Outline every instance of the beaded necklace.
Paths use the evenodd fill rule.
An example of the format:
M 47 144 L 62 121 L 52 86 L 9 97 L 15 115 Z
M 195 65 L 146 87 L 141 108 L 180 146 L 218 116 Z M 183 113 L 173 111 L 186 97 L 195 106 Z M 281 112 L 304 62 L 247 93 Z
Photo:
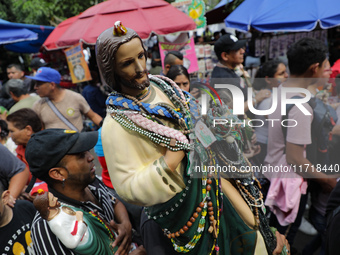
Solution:
M 193 125 L 188 105 L 184 95 L 176 83 L 166 77 L 160 76 L 149 76 L 150 80 L 156 83 L 165 93 L 173 103 L 175 107 L 175 110 L 164 104 L 153 105 L 144 103 L 133 97 L 128 95 L 116 92 L 111 93 L 106 102 L 108 106 L 108 110 L 113 118 L 124 127 L 130 130 L 137 132 L 142 135 L 147 137 L 155 143 L 174 151 L 184 150 L 188 151 L 192 149 L 192 147 L 185 135 L 186 135 L 192 132 L 191 128 Z M 181 131 L 165 126 L 161 122 L 156 116 L 171 118 L 175 120 L 181 129 Z
M 151 90 L 149 86 L 146 90 L 146 92 L 144 92 L 144 91 L 136 96 L 136 97 L 138 100 L 142 100 L 147 97 L 150 93 Z
M 100 216 L 96 213 L 92 211 L 90 211 L 89 214 L 99 221 L 105 228 L 106 229 L 109 236 L 111 240 L 115 240 L 114 238 L 114 234 L 113 232 L 107 225 Z

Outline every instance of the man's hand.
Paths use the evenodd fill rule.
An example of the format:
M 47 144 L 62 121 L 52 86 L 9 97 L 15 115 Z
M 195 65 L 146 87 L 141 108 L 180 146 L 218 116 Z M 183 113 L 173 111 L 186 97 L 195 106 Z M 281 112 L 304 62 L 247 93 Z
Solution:
M 119 246 L 117 252 L 114 254 L 119 255 L 127 255 L 129 252 L 131 248 L 132 234 L 132 227 L 130 223 L 128 222 L 122 223 L 120 224 L 116 223 L 112 220 L 111 219 L 110 225 L 112 228 L 117 234 L 116 239 L 112 245 L 113 247 L 118 246 Z
M 270 97 L 272 93 L 271 92 L 270 90 L 266 89 L 262 89 L 256 93 L 255 98 L 257 104 L 258 104 L 264 100 L 266 98 Z
M 142 246 L 139 246 L 136 250 L 132 251 L 129 255 L 147 255 L 145 248 L 141 245 Z
M 290 254 L 290 246 L 287 240 L 284 235 L 280 234 L 277 230 L 275 233 L 276 234 L 277 244 L 276 248 L 273 252 L 273 255 L 280 255 L 282 251 L 282 250 L 286 249 L 286 253 L 289 254 Z
M 324 179 L 319 179 L 319 182 L 323 191 L 327 193 L 329 193 L 333 190 L 337 183 L 336 179 L 334 178 L 322 178 Z
M 16 204 L 16 199 L 11 195 L 9 194 L 7 199 L 4 201 L 6 205 L 11 206 L 9 207 L 14 208 L 15 202 Z

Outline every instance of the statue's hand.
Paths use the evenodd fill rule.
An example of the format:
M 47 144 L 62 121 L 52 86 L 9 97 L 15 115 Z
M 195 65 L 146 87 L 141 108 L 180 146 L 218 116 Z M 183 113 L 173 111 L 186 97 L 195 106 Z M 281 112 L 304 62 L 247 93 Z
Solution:
M 183 151 L 179 151 L 175 152 L 170 150 L 171 149 L 167 149 L 167 150 L 164 156 L 164 159 L 169 168 L 173 171 L 175 171 L 177 167 L 183 159 L 185 155 L 185 152 Z

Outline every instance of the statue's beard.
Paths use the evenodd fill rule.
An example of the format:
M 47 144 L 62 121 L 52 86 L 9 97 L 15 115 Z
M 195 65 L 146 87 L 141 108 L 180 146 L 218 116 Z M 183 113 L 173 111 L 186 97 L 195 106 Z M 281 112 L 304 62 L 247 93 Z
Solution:
M 142 73 L 138 74 L 131 79 L 129 80 L 125 79 L 122 77 L 118 77 L 118 83 L 121 89 L 120 89 L 121 91 L 122 87 L 126 87 L 134 89 L 143 90 L 148 87 L 149 87 L 150 83 L 150 81 L 147 75 L 147 70 L 144 70 Z M 147 78 L 147 79 L 140 83 L 137 80 L 143 77 L 145 74 Z

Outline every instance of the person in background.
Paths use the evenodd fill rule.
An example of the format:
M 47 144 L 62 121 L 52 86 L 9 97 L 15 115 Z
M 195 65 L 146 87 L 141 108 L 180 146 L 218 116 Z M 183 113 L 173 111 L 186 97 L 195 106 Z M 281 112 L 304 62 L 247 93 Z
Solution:
M 60 85 L 61 76 L 59 72 L 49 67 L 42 67 L 38 69 L 36 76 L 28 76 L 28 78 L 36 81 L 35 89 L 37 94 L 42 98 L 33 104 L 33 109 L 38 115 L 43 123 L 45 129 L 52 128 L 65 128 L 80 131 L 83 129 L 83 117 L 85 116 L 89 118 L 92 122 L 98 126 L 101 126 L 103 118 L 92 110 L 82 95 L 67 89 L 62 88 Z
M 149 69 L 150 74 L 157 75 L 162 71 L 162 64 L 161 60 L 159 47 L 158 42 L 154 44 L 151 49 L 151 66 L 150 71 Z
M 29 140 L 33 134 L 38 132 L 42 130 L 42 124 L 40 119 L 38 115 L 31 109 L 27 108 L 23 108 L 7 116 L 8 127 L 11 137 L 17 146 L 16 151 L 17 157 L 25 164 L 28 169 L 29 167 L 27 160 L 26 162 L 25 154 L 26 146 Z M 47 188 L 46 184 L 39 180 L 38 180 L 35 185 L 34 190 L 30 193 L 33 197 L 39 188 L 47 192 Z M 27 199 L 33 201 L 32 197 L 25 193 L 21 194 Z M 28 184 L 32 177 L 30 172 L 29 179 L 27 183 Z
M 99 78 L 98 76 L 98 72 L 92 71 L 91 72 L 92 81 L 88 82 L 88 84 L 84 87 L 82 91 L 82 95 L 86 100 L 93 111 L 103 118 L 105 117 L 106 113 L 106 106 L 105 102 L 107 97 L 100 88 Z
M 188 72 L 186 68 L 182 65 L 174 65 L 172 66 L 171 66 L 166 76 L 167 77 L 174 81 L 181 89 L 187 92 L 191 91 L 190 90 L 190 77 Z
M 16 155 L 16 151 L 15 151 L 17 146 L 16 145 L 13 141 L 11 137 L 9 135 L 8 125 L 6 121 L 1 119 L 0 120 L 0 143 L 4 145 L 7 149 L 15 155 Z
M 234 85 L 239 88 L 243 92 L 244 98 L 244 109 L 249 115 L 248 106 L 248 100 L 252 100 L 254 105 L 260 103 L 266 98 L 270 97 L 270 90 L 263 90 L 255 94 L 252 98 L 248 98 L 248 94 L 247 90 L 248 88 L 247 79 L 243 77 L 241 79 L 240 74 L 236 73 L 236 69 L 243 63 L 246 43 L 246 40 L 239 40 L 236 36 L 227 33 L 219 38 L 215 43 L 214 50 L 219 61 L 212 71 L 211 80 L 211 86 L 213 87 L 217 84 L 224 84 L 228 83 Z M 233 101 L 230 95 L 226 103 L 231 109 Z
M 7 149 L 4 145 L 0 144 L 0 181 L 4 185 L 4 189 L 10 191 L 9 199 L 8 204 L 13 207 L 17 199 L 22 193 L 24 188 L 28 181 L 29 177 L 29 171 L 28 167 Z
M 272 60 L 265 63 L 260 67 L 255 76 L 255 79 L 253 83 L 253 87 L 255 91 L 260 91 L 266 89 L 272 92 L 272 88 L 277 87 L 282 83 L 288 78 L 287 68 L 283 62 L 279 60 Z M 257 139 L 257 141 L 261 148 L 261 152 L 255 156 L 257 165 L 263 164 L 267 153 L 268 133 L 268 123 L 266 120 L 269 116 L 256 115 L 254 119 L 261 119 L 264 123 L 264 125 L 260 127 L 255 127 L 255 132 Z M 272 104 L 272 98 L 268 97 L 261 102 L 257 104 L 256 109 L 259 110 L 267 110 L 271 108 Z
M 209 42 L 212 41 L 213 35 L 213 34 L 209 28 L 208 25 L 205 29 L 205 31 L 203 33 L 204 40 L 205 42 Z
M 214 42 L 218 40 L 219 39 L 221 35 L 219 31 L 215 31 L 213 34 L 213 40 Z
M 333 178 L 328 178 L 326 174 L 319 171 L 315 171 L 315 167 L 311 161 L 306 158 L 306 146 L 312 143 L 312 132 L 313 110 L 308 103 L 301 104 L 310 114 L 304 114 L 297 106 L 293 105 L 285 117 L 281 115 L 281 96 L 284 88 L 298 88 L 306 90 L 313 81 L 322 77 L 327 63 L 327 48 L 323 41 L 311 38 L 304 38 L 294 43 L 288 50 L 287 53 L 290 76 L 283 84 L 278 87 L 277 97 L 278 101 L 276 110 L 269 115 L 269 119 L 291 119 L 296 121 L 297 125 L 288 127 L 284 129 L 279 122 L 274 123 L 268 130 L 268 145 L 267 155 L 265 159 L 265 165 L 273 167 L 283 167 L 292 166 L 299 167 L 300 171 L 280 172 L 267 176 L 271 181 L 265 204 L 270 207 L 272 212 L 270 220 L 270 224 L 274 226 L 280 231 L 287 234 L 287 238 L 290 244 L 294 245 L 294 240 L 306 207 L 307 199 L 306 188 L 307 190 L 307 179 L 312 178 L 319 183 L 324 191 L 331 191 L 334 187 L 337 181 Z M 297 92 L 291 92 L 286 94 L 288 99 L 296 96 L 304 98 L 307 95 Z M 284 178 L 279 178 L 280 174 L 284 175 Z M 289 200 L 289 204 L 285 202 Z
M 183 65 L 183 55 L 181 52 L 177 51 L 172 51 L 168 52 L 164 59 L 164 67 L 162 73 L 161 71 L 161 75 L 166 76 L 171 66 L 176 65 Z
M 10 190 L 6 190 L 0 181 L 0 246 L 0 254 L 12 255 L 23 254 L 34 254 L 33 247 L 33 243 L 31 237 L 30 238 L 32 222 L 34 218 L 36 211 L 32 203 L 27 201 L 21 200 L 17 201 L 14 207 L 10 204 L 11 198 L 11 194 Z
M 24 74 L 24 70 L 22 66 L 18 64 L 10 64 L 7 68 L 7 75 L 9 80 L 14 79 L 19 79 L 23 80 L 25 84 L 25 88 L 28 90 L 29 85 L 27 79 L 25 79 Z M 0 94 L 0 105 L 1 105 L 7 109 L 10 109 L 15 103 L 15 101 L 10 96 L 7 82 L 1 87 Z
M 36 95 L 29 95 L 27 91 L 23 81 L 19 79 L 12 79 L 7 82 L 8 86 L 8 89 L 12 99 L 16 102 L 10 109 L 7 114 L 10 114 L 20 109 L 25 108 L 32 108 L 34 103 L 40 99 L 40 97 Z
M 318 86 L 324 87 L 327 83 L 332 72 L 328 59 L 325 64 L 324 71 L 320 79 L 316 79 L 313 84 L 309 85 L 308 88 L 312 95 L 310 101 L 310 105 L 316 105 L 313 109 L 312 138 L 312 143 L 306 147 L 306 155 L 313 165 L 319 165 L 326 166 L 330 168 L 334 167 L 330 160 L 330 153 L 338 153 L 338 151 L 332 152 L 329 146 L 331 134 L 331 130 L 335 127 L 337 129 L 335 122 L 337 117 L 336 112 L 327 102 L 325 103 L 322 99 L 317 97 L 318 90 Z M 326 212 L 327 202 L 332 191 L 324 191 L 320 185 L 314 180 L 310 180 L 308 190 L 311 200 L 311 204 L 309 209 L 308 218 L 314 228 L 317 232 L 313 239 L 305 246 L 302 252 L 302 255 L 312 254 L 316 250 L 320 249 L 320 255 L 325 254 L 326 246 L 326 229 L 327 223 Z M 300 230 L 303 225 L 307 220 L 303 218 L 302 223 L 299 229 Z M 320 112 L 320 108 L 325 109 L 324 112 Z M 311 229 L 305 227 L 301 230 L 307 230 Z
M 29 65 L 31 69 L 31 75 L 35 76 L 37 72 L 37 71 L 40 67 L 44 67 L 48 65 L 47 64 L 44 59 L 37 57 L 32 59 L 30 65 Z M 35 81 L 28 78 L 26 78 L 29 82 L 28 93 L 33 94 L 35 93 L 34 87 L 35 83 Z

